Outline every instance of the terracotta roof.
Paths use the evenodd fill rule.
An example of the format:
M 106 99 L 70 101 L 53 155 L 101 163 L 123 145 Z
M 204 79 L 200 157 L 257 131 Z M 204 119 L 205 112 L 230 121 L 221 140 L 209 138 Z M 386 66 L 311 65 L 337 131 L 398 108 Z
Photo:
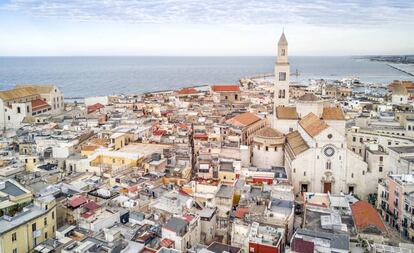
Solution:
M 290 147 L 293 152 L 294 155 L 296 156 L 305 151 L 309 149 L 309 147 L 297 130 L 286 135 L 286 138 L 288 146 Z
M 89 105 L 87 108 L 87 112 L 90 113 L 95 112 L 95 111 L 105 107 L 105 106 L 99 103 L 95 103 L 97 104 Z
M 87 145 L 81 148 L 83 149 L 81 150 L 86 151 L 95 151 L 98 147 L 99 146 L 91 145 Z
M 299 119 L 299 117 L 296 110 L 296 107 L 287 107 L 279 106 L 277 107 L 276 108 L 276 115 L 278 119 Z
M 199 91 L 194 88 L 182 88 L 184 89 L 179 89 L 181 90 L 177 91 L 178 94 L 183 95 L 198 93 L 198 92 Z
M 240 89 L 238 85 L 215 85 L 211 86 L 211 89 L 215 92 L 235 92 L 240 91 Z
M 53 85 L 35 85 L 23 84 L 19 84 L 15 86 L 17 87 L 15 88 L 21 88 L 25 87 L 26 88 L 30 88 L 34 89 L 37 93 L 42 94 L 50 93 L 56 87 Z
M 392 95 L 408 95 L 408 93 L 406 87 L 401 83 L 396 85 L 392 92 Z
M 87 198 L 83 196 L 73 196 L 73 197 L 69 199 L 68 204 L 73 208 L 79 207 L 81 205 L 87 202 Z
M 94 215 L 96 213 L 92 212 L 86 212 L 82 214 L 81 213 L 81 217 L 86 219 Z
M 83 204 L 83 208 L 87 209 L 89 211 L 94 211 L 98 209 L 99 207 L 100 209 L 100 204 L 99 206 L 96 202 L 92 201 L 90 201 L 84 205 Z
M 324 130 L 324 129 L 328 128 L 328 125 L 323 121 L 318 118 L 319 117 L 312 113 L 310 113 L 307 115 L 299 121 L 299 125 L 312 137 L 314 137 Z
M 320 99 L 317 96 L 312 93 L 306 93 L 300 97 L 299 98 L 300 101 L 317 101 Z
M 411 81 L 404 81 L 394 80 L 388 87 L 390 91 L 393 91 L 398 85 L 402 84 L 406 89 L 410 89 L 414 88 L 414 83 Z
M 362 230 L 376 228 L 379 232 L 383 233 L 387 232 L 386 228 L 375 208 L 370 204 L 366 201 L 360 201 L 354 203 L 351 207 L 352 211 L 352 215 L 354 220 L 355 225 L 358 230 Z
M 37 93 L 36 90 L 30 87 L 21 87 L 19 88 L 15 88 L 11 90 L 4 91 L 0 91 L 0 97 L 1 99 L 6 101 L 16 99 L 22 98 L 30 96 L 38 95 L 38 91 Z
M 325 120 L 345 120 L 345 117 L 343 112 L 341 108 L 337 107 L 324 107 L 323 109 L 322 118 Z
M 42 109 L 50 107 L 50 105 L 44 101 L 40 99 L 36 99 L 31 101 L 32 111 L 35 111 L 42 110 Z
M 313 253 L 314 251 L 315 246 L 313 242 L 311 241 L 306 241 L 300 238 L 295 238 L 292 242 L 292 249 L 294 252 L 303 253 Z
M 255 114 L 250 112 L 245 112 L 247 113 L 242 113 L 235 116 L 234 117 L 227 120 L 226 123 L 236 126 L 240 126 L 245 127 L 243 126 L 248 126 L 262 119 L 256 115 Z
M 238 207 L 235 212 L 234 215 L 235 217 L 240 219 L 244 218 L 245 214 L 249 212 L 249 208 Z
M 283 137 L 283 134 L 276 130 L 276 129 L 268 127 L 265 127 L 257 132 L 256 135 L 262 137 L 275 138 L 279 137 Z

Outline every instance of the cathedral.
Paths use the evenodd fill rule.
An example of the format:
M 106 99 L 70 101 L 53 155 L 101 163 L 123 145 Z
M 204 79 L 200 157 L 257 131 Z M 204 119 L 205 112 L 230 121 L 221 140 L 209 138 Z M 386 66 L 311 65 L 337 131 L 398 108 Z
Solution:
M 375 189 L 366 189 L 365 183 L 367 170 L 367 165 L 362 158 L 348 149 L 345 136 L 346 132 L 345 117 L 341 107 L 334 105 L 329 101 L 322 100 L 312 93 L 305 94 L 292 104 L 289 98 L 289 86 L 290 68 L 288 58 L 288 42 L 283 32 L 278 43 L 278 53 L 275 68 L 274 101 L 274 108 L 272 122 L 272 128 L 280 135 L 285 136 L 284 154 L 278 164 L 283 164 L 296 193 L 305 192 L 329 192 L 334 194 L 345 193 L 353 193 L 361 197 L 365 198 L 369 192 L 375 192 Z

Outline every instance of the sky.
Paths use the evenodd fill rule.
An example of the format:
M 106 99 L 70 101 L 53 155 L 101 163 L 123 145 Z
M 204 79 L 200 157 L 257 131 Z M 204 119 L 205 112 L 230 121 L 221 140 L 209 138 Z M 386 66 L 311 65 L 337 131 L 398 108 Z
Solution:
M 289 51 L 291 55 L 306 56 L 316 56 L 414 54 L 414 0 L 408 0 L 256 0 L 80 0 L 0 0 L 0 56 L 82 56 L 86 55 L 159 56 L 271 56 L 276 54 L 277 42 L 283 29 L 289 42 Z

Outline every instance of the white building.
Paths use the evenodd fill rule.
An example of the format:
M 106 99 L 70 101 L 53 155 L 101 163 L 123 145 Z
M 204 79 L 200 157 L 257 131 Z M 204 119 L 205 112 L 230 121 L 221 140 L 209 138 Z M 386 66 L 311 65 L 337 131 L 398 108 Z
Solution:
M 64 107 L 63 93 L 54 85 L 21 85 L 9 90 L 0 92 L 0 126 L 3 130 L 10 129 L 16 129 L 20 127 L 22 122 L 36 122 L 36 118 L 57 114 L 63 111 Z
M 256 167 L 263 168 L 269 168 L 273 166 L 284 166 L 284 147 L 285 139 L 284 135 L 275 129 L 267 127 L 258 131 L 253 138 L 252 157 L 252 165 Z
M 200 242 L 201 229 L 200 228 L 200 220 L 199 216 L 186 215 L 181 218 L 176 217 L 172 217 L 162 228 L 162 238 L 172 240 L 174 243 L 174 248 L 183 252 L 192 247 L 196 245 Z
M 284 156 L 284 164 L 289 179 L 293 185 L 295 194 L 302 192 L 329 192 L 335 194 L 352 192 L 364 198 L 370 193 L 376 192 L 375 186 L 366 187 L 366 180 L 375 178 L 381 174 L 367 175 L 367 165 L 362 158 L 348 149 L 346 137 L 345 115 L 339 106 L 333 105 L 331 101 L 322 100 L 312 93 L 306 93 L 296 101 L 295 106 L 289 105 L 287 97 L 283 95 L 283 89 L 289 90 L 288 74 L 285 81 L 282 77 L 276 82 L 275 87 L 273 127 L 282 133 L 286 135 L 286 140 Z M 283 33 L 279 44 L 278 57 L 275 76 L 284 77 L 284 73 L 289 73 L 289 65 L 287 59 L 287 43 Z
M 392 104 L 400 105 L 409 103 L 408 102 L 408 99 L 409 95 L 407 90 L 402 83 L 399 83 L 394 89 L 392 93 Z

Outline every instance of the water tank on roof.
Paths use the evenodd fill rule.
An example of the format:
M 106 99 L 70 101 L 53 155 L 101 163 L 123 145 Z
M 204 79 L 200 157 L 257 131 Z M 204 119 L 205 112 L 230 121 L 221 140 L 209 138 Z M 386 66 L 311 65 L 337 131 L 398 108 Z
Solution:
M 194 199 L 188 199 L 186 202 L 186 206 L 189 210 L 190 209 L 192 208 L 194 203 L 193 200 Z

